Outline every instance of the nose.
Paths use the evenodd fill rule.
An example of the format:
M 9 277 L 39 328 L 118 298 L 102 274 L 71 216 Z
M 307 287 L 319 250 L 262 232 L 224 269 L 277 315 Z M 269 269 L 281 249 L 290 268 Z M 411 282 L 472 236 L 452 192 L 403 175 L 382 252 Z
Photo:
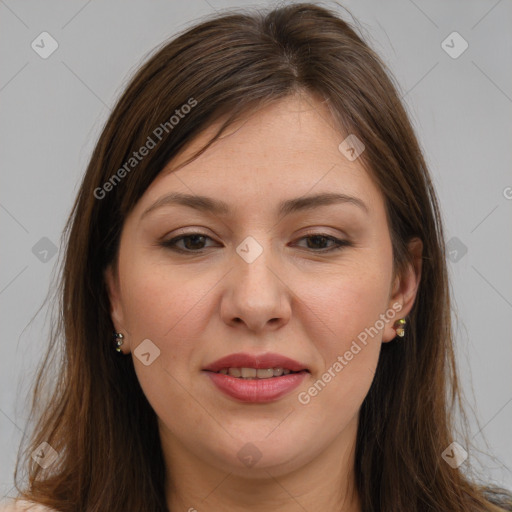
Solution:
M 233 267 L 226 277 L 220 310 L 223 321 L 230 326 L 244 326 L 251 331 L 256 332 L 279 329 L 288 323 L 291 313 L 291 291 L 287 285 L 282 271 L 276 261 L 272 256 L 271 250 L 267 245 L 255 260 L 245 259 L 236 252 L 233 256 Z

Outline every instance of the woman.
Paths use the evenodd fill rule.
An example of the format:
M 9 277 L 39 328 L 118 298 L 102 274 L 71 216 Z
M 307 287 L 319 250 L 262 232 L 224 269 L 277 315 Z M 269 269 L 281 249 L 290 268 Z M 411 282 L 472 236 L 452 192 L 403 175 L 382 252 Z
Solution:
M 111 115 L 96 146 L 67 225 L 67 251 L 62 277 L 61 311 L 64 352 L 58 382 L 25 453 L 29 484 L 20 487 L 19 511 L 33 501 L 43 510 L 72 511 L 281 510 L 334 511 L 512 511 L 512 500 L 503 490 L 482 488 L 465 476 L 466 442 L 456 443 L 450 410 L 458 395 L 450 321 L 450 306 L 442 227 L 436 196 L 418 143 L 385 66 L 349 25 L 329 10 L 310 4 L 295 4 L 261 14 L 217 16 L 192 28 L 161 48 L 136 74 Z M 46 373 L 44 365 L 35 394 L 37 405 Z

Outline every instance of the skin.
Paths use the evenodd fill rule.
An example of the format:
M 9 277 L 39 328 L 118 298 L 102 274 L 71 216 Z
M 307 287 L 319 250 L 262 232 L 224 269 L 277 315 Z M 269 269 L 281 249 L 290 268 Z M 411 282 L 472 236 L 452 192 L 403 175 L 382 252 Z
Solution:
M 259 110 L 237 123 L 198 159 L 176 171 L 172 170 L 211 138 L 218 125 L 208 128 L 158 175 L 126 220 L 122 233 L 117 272 L 109 268 L 105 274 L 111 302 L 111 313 L 116 330 L 125 334 L 123 353 L 132 354 L 139 383 L 158 417 L 162 447 L 168 471 L 167 498 L 170 510 L 255 511 L 360 511 L 360 500 L 354 486 L 353 471 L 358 412 L 371 384 L 382 344 L 396 337 L 394 322 L 408 314 L 415 300 L 421 272 L 421 241 L 415 240 L 409 245 L 414 261 L 402 276 L 393 276 L 392 249 L 382 194 L 357 159 L 351 162 L 337 148 L 345 136 L 334 125 L 326 106 L 313 96 L 295 95 Z M 312 372 L 298 388 L 275 402 L 251 405 L 233 400 L 217 390 L 201 369 L 222 356 L 241 351 L 253 353 L 276 352 L 305 363 Z M 307 405 L 299 403 L 298 394 L 307 390 L 348 350 L 357 336 L 396 305 L 403 309 L 377 333 Z M 366 204 L 368 212 L 351 203 L 338 203 L 277 217 L 277 204 L 284 200 L 333 190 L 356 197 Z M 158 199 L 172 191 L 204 195 L 228 202 L 231 212 L 224 215 L 203 212 L 184 206 L 166 205 L 140 216 Z M 262 246 L 263 254 L 248 264 L 235 250 L 250 235 Z M 160 349 L 160 355 L 147 367 L 132 353 L 145 338 Z M 250 468 L 236 456 L 246 443 L 255 444 L 262 457 Z M 177 247 L 190 252 L 183 255 L 157 243 L 184 234 L 201 233 L 210 238 L 178 240 Z M 350 241 L 353 245 L 326 252 L 334 243 L 305 237 L 317 233 Z

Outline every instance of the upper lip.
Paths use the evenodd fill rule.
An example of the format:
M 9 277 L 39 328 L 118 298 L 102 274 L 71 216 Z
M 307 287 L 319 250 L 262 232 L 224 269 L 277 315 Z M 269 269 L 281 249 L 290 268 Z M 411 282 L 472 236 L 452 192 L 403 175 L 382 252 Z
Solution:
M 300 371 L 305 370 L 309 371 L 306 365 L 285 356 L 275 353 L 267 353 L 259 355 L 254 355 L 246 353 L 234 353 L 220 358 L 202 369 L 205 370 L 217 372 L 224 368 L 247 368 L 266 369 L 279 367 L 293 371 Z

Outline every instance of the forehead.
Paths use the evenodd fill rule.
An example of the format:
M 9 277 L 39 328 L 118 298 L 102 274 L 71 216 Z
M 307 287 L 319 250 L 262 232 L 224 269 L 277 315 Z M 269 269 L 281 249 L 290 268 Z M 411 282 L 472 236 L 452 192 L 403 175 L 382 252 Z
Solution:
M 274 207 L 276 203 L 294 197 L 329 192 L 359 197 L 372 208 L 383 206 L 381 193 L 358 159 L 351 161 L 339 150 L 339 145 L 347 136 L 336 126 L 327 106 L 316 98 L 308 95 L 299 95 L 289 97 L 255 111 L 229 126 L 222 136 L 200 156 L 183 167 L 176 169 L 211 139 L 221 125 L 222 118 L 207 128 L 191 141 L 161 172 L 146 191 L 136 207 L 140 216 L 151 204 L 170 192 L 179 192 L 219 198 L 239 211 L 252 207 L 258 209 Z

